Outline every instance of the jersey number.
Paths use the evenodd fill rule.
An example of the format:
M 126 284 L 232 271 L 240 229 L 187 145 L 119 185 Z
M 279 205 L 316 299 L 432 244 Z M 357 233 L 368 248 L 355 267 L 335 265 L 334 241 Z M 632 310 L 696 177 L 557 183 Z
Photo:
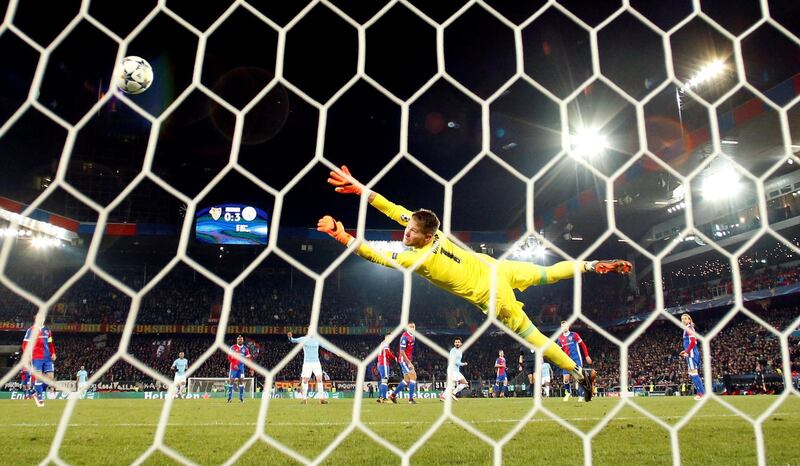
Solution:
M 461 262 L 460 258 L 456 256 L 450 252 L 444 249 L 440 249 L 440 253 L 445 256 L 453 260 L 454 262 L 459 263 Z

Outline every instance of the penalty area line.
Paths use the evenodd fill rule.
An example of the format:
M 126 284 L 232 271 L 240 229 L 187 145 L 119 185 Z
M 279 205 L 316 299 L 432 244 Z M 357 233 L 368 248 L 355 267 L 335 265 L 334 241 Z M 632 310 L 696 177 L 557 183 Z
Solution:
M 209 422 L 201 423 L 167 423 L 171 427 L 232 427 L 255 426 L 257 422 Z M 266 426 L 283 427 L 304 427 L 347 426 L 352 422 L 272 422 L 268 421 Z M 109 424 L 91 423 L 70 423 L 67 427 L 157 427 L 159 423 L 113 423 Z M 361 421 L 365 425 L 412 425 L 431 424 L 432 422 L 417 420 L 419 421 Z M 496 419 L 472 421 L 464 420 L 471 424 L 493 424 L 514 423 L 521 422 L 521 418 L 513 419 Z M 57 426 L 59 423 L 18 423 L 0 424 L 7 427 L 40 427 Z M 726 414 L 718 414 L 696 415 L 692 418 L 703 418 L 707 419 L 739 417 L 737 414 L 730 413 Z M 605 418 L 593 416 L 594 417 L 562 417 L 561 419 L 567 421 L 599 421 Z M 617 416 L 608 421 L 618 420 L 623 421 L 650 420 L 644 416 Z M 546 418 L 534 418 L 527 422 L 531 423 L 554 421 L 548 417 Z M 674 419 L 680 419 L 684 416 L 658 416 L 661 420 Z M 775 412 L 772 416 L 783 415 L 797 415 L 797 412 Z

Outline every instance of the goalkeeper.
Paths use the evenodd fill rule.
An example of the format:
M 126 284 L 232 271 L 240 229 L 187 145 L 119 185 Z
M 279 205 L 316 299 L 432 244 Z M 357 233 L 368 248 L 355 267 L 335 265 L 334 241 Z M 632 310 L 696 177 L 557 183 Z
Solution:
M 426 257 L 414 271 L 436 285 L 474 304 L 487 314 L 489 307 L 492 271 L 489 264 L 497 264 L 496 311 L 498 319 L 510 329 L 538 348 L 543 349 L 545 357 L 573 375 L 584 388 L 586 402 L 591 399 L 593 393 L 594 371 L 576 366 L 575 362 L 536 328 L 523 310 L 523 304 L 516 300 L 514 289 L 523 291 L 530 286 L 549 284 L 574 276 L 574 261 L 563 261 L 548 267 L 525 262 L 506 260 L 498 261 L 490 256 L 466 250 L 453 243 L 439 229 L 440 221 L 432 211 L 423 209 L 413 212 L 391 202 L 376 192 L 368 192 L 367 197 L 370 204 L 387 216 L 405 227 L 403 244 L 411 249 L 401 252 L 379 253 L 364 242 L 355 251 L 360 256 L 377 264 L 392 267 L 390 259 L 406 268 L 414 266 L 421 257 Z M 342 166 L 340 172 L 331 172 L 328 182 L 339 193 L 360 195 L 367 189 L 353 178 L 346 166 Z M 579 262 L 579 271 L 603 274 L 611 272 L 626 274 L 631 271 L 631 262 L 618 260 Z M 346 247 L 355 239 L 346 232 L 342 224 L 328 215 L 319 220 L 317 230 L 328 234 Z

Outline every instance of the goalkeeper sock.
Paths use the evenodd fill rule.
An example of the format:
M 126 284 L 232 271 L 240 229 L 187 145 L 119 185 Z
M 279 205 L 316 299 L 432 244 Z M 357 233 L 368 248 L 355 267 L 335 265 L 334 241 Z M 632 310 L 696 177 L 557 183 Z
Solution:
M 416 381 L 413 381 L 413 380 L 408 383 L 409 389 L 409 397 L 413 399 L 415 396 L 416 385 Z
M 698 394 L 700 395 L 704 395 L 705 393 L 705 389 L 702 381 L 699 375 L 692 375 L 691 378 L 694 385 Z
M 534 345 L 538 348 L 544 348 L 544 357 L 548 359 L 564 370 L 573 371 L 577 366 L 575 362 L 559 347 L 552 342 L 536 328 L 526 315 L 521 325 L 516 329 L 518 334 Z M 582 380 L 583 376 L 581 374 L 578 380 Z
M 392 394 L 392 395 L 396 395 L 403 390 L 406 384 L 405 381 L 400 381 L 402 382 L 399 382 Z

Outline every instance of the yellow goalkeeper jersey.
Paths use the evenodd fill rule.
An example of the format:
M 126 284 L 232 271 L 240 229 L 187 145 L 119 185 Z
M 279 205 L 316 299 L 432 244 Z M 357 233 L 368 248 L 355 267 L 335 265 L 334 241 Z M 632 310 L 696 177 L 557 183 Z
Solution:
M 466 250 L 446 238 L 443 232 L 437 230 L 431 243 L 421 248 L 414 248 L 401 252 L 379 252 L 363 242 L 356 251 L 358 255 L 372 262 L 391 267 L 390 258 L 404 267 L 411 268 L 421 257 L 426 256 L 414 271 L 436 285 L 482 308 L 486 308 L 490 295 L 491 270 L 487 264 L 496 260 L 489 256 Z M 390 218 L 404 226 L 410 221 L 412 212 L 402 206 L 392 203 L 378 193 L 370 204 Z M 479 256 L 488 263 L 482 262 L 478 257 Z

